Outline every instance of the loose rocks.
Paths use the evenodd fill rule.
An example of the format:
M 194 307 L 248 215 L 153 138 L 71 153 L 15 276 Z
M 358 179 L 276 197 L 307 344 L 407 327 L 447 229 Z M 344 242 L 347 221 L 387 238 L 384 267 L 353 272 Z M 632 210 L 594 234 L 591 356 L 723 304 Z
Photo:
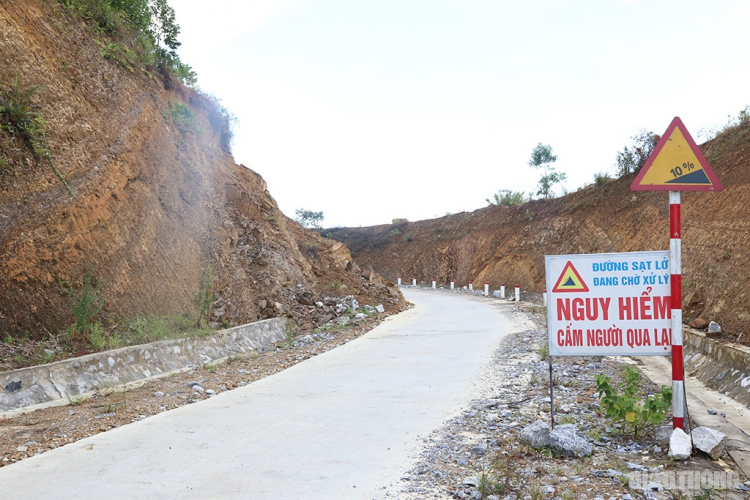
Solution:
M 690 436 L 686 434 L 681 428 L 675 428 L 670 438 L 668 456 L 677 460 L 685 460 L 689 458 L 692 452 L 692 442 Z
M 530 425 L 524 428 L 519 434 L 519 440 L 522 444 L 526 444 L 536 449 L 544 448 L 550 446 L 550 425 L 541 420 L 537 420 Z
M 724 450 L 727 438 L 726 435 L 718 431 L 704 427 L 698 427 L 691 432 L 693 443 L 696 448 L 708 454 L 711 458 L 715 460 L 719 458 Z
M 576 425 L 572 424 L 564 424 L 556 427 L 549 435 L 550 447 L 554 450 L 565 456 L 574 457 L 583 457 L 592 454 L 592 448 L 585 436 L 578 429 Z

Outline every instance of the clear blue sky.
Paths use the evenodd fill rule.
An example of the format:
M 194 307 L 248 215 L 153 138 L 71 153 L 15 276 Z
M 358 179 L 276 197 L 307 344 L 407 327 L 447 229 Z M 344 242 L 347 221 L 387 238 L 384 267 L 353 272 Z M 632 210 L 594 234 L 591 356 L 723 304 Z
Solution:
M 326 226 L 387 224 L 393 218 L 423 219 L 480 208 L 499 188 L 531 192 L 540 174 L 527 165 L 533 147 L 540 142 L 551 145 L 559 158 L 555 166 L 569 176 L 564 186 L 569 192 L 592 182 L 595 172 L 612 172 L 616 155 L 642 127 L 661 135 L 674 117 L 679 115 L 699 145 L 706 138 L 705 129 L 717 128 L 748 105 L 750 2 L 743 0 L 585 0 L 581 1 L 361 0 L 170 0 L 182 30 L 180 56 L 198 72 L 200 87 L 216 95 L 240 119 L 234 146 L 235 160 L 260 173 L 283 211 L 292 218 L 297 207 L 324 211 Z

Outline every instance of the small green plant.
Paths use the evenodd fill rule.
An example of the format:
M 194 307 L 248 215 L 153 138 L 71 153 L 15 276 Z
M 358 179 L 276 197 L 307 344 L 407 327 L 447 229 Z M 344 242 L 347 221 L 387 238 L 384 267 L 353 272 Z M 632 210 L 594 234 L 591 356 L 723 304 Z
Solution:
M 338 280 L 334 280 L 330 285 L 329 287 L 333 290 L 340 291 L 342 288 L 342 282 Z
M 46 128 L 46 122 L 38 111 L 39 107 L 33 104 L 32 99 L 43 86 L 23 86 L 19 76 L 16 76 L 15 83 L 11 85 L 0 85 L 0 130 L 4 130 L 12 135 L 21 139 L 24 144 L 38 160 L 48 162 L 54 173 L 70 193 L 74 194 L 67 182 L 57 168 L 47 143 Z
M 197 313 L 196 327 L 201 328 L 204 321 L 208 321 L 210 308 L 213 301 L 213 284 L 210 263 L 210 261 L 207 261 L 202 270 L 199 277 L 199 289 L 195 298 L 195 302 Z
M 623 370 L 623 381 L 620 386 L 623 392 L 619 393 L 612 385 L 608 376 L 600 374 L 596 376 L 596 384 L 602 404 L 602 408 L 605 412 L 605 417 L 620 421 L 624 426 L 629 426 L 633 433 L 634 438 L 638 438 L 638 433 L 648 425 L 654 425 L 663 421 L 670 407 L 672 399 L 672 387 L 663 386 L 661 392 L 642 400 L 638 396 L 639 385 L 641 375 L 637 368 L 630 366 L 625 366 Z
M 403 235 L 403 239 L 407 242 L 412 242 L 415 238 L 415 234 L 412 232 L 408 232 Z
M 81 396 L 72 397 L 71 395 L 66 392 L 65 394 L 68 400 L 69 405 L 74 406 L 78 406 L 82 404 L 84 402 L 85 398 Z
M 105 288 L 94 284 L 93 267 L 90 265 L 83 279 L 83 284 L 80 290 L 76 292 L 71 284 L 68 290 L 69 301 L 69 305 L 74 318 L 74 323 L 70 328 L 70 333 L 74 336 L 89 336 L 94 325 L 93 318 L 99 314 L 104 305 L 103 293 Z M 75 275 L 70 283 L 77 281 Z
M 525 212 L 524 216 L 527 220 L 531 221 L 533 218 L 532 214 L 531 214 L 529 209 L 527 208 Z
M 549 346 L 548 342 L 542 342 L 539 346 L 538 350 L 540 357 L 542 361 L 546 361 L 548 359 L 549 355 Z

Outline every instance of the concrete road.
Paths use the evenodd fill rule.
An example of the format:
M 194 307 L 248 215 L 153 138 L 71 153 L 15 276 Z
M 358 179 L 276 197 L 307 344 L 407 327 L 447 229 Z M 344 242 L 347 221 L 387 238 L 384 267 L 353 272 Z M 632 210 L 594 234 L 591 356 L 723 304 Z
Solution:
M 417 307 L 387 320 L 363 337 L 245 387 L 74 443 L 0 469 L 0 499 L 11 500 L 87 498 L 146 499 L 322 499 L 381 498 L 410 466 L 410 457 L 420 449 L 420 435 L 427 435 L 445 419 L 456 414 L 472 395 L 475 378 L 506 332 L 529 326 L 490 300 L 437 292 L 405 290 L 405 294 Z

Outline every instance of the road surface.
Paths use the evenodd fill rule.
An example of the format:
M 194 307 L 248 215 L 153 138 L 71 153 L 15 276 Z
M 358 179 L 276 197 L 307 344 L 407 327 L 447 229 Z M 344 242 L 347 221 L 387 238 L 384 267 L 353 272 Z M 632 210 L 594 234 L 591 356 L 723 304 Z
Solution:
M 505 334 L 528 325 L 491 300 L 463 295 L 406 289 L 404 293 L 417 307 L 387 320 L 367 334 L 351 342 L 247 386 L 73 443 L 0 469 L 0 498 L 7 500 L 91 498 L 144 499 L 322 499 L 383 498 L 409 467 L 411 458 L 419 449 L 422 437 L 453 415 L 473 396 L 475 379 Z

